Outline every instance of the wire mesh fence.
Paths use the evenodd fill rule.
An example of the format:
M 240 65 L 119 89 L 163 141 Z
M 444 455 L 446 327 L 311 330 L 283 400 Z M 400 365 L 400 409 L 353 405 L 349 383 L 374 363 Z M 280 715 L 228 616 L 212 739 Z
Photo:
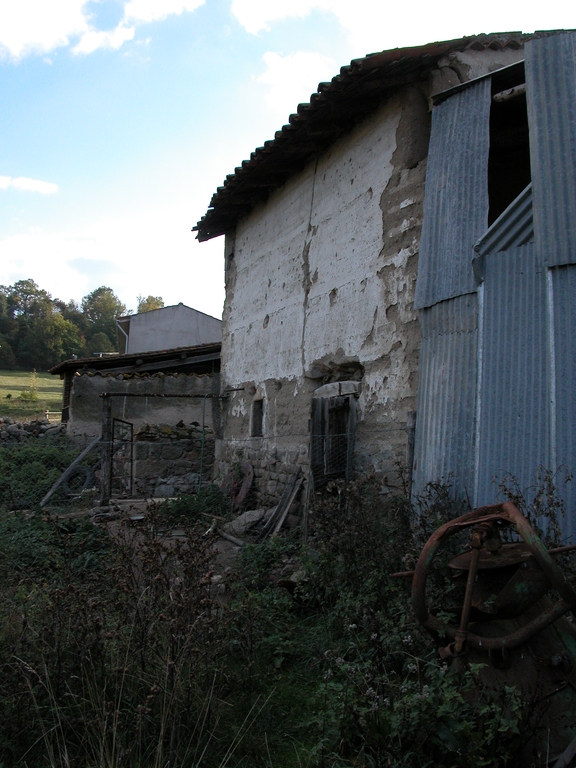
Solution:
M 211 481 L 214 461 L 214 435 L 194 425 L 181 428 L 172 428 L 165 425 L 147 425 L 139 431 L 135 431 L 132 424 L 117 424 L 109 447 L 97 438 L 72 442 L 63 435 L 41 439 L 31 438 L 18 442 L 0 444 L 0 506 L 13 510 L 39 507 L 43 501 L 50 507 L 67 507 L 81 503 L 91 506 L 101 504 L 103 487 L 108 489 L 109 497 L 114 499 L 162 497 L 170 497 L 196 493 L 203 484 Z
M 168 498 L 197 493 L 204 484 L 222 480 L 223 473 L 233 474 L 247 461 L 253 469 L 253 488 L 250 500 L 275 503 L 294 474 L 304 472 L 314 490 L 322 490 L 330 480 L 339 478 L 350 479 L 356 457 L 355 433 L 339 413 L 328 412 L 321 428 L 307 432 L 290 432 L 256 437 L 219 439 L 218 466 L 216 460 L 216 434 L 207 421 L 148 424 L 121 418 L 124 410 L 111 408 L 106 439 L 91 434 L 67 439 L 64 425 L 54 425 L 46 420 L 24 425 L 0 424 L 0 506 L 10 509 L 24 509 L 42 506 L 67 508 L 105 504 L 111 499 L 146 498 Z M 387 425 L 379 431 L 378 439 L 383 443 L 392 439 L 392 433 L 406 431 L 404 427 Z

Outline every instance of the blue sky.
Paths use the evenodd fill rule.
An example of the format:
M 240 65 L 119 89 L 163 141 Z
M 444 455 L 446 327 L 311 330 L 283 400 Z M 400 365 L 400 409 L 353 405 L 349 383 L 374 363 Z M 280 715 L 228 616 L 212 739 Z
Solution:
M 219 317 L 223 302 L 222 238 L 199 245 L 190 230 L 205 211 L 216 187 L 257 146 L 273 136 L 299 102 L 307 101 L 319 81 L 330 79 L 342 65 L 369 52 L 492 31 L 576 28 L 575 2 L 486 1 L 469 8 L 454 0 L 415 0 L 411 3 L 359 0 L 123 0 L 0 0 L 0 284 L 30 277 L 60 299 L 78 299 L 102 284 L 112 287 L 129 308 L 135 309 L 137 295 L 161 295 L 166 304 L 182 302 Z

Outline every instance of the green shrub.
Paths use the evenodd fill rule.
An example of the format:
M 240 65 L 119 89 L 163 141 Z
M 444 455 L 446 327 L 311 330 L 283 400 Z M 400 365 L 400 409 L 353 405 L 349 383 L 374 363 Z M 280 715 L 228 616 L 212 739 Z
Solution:
M 172 524 L 182 524 L 189 525 L 193 523 L 207 520 L 212 515 L 221 516 L 226 514 L 229 510 L 229 504 L 218 486 L 210 484 L 203 486 L 197 494 L 185 494 L 175 499 L 167 500 L 158 505 L 154 516 L 156 520 Z
M 78 450 L 65 441 L 46 439 L 42 442 L 31 438 L 29 443 L 10 444 L 0 447 L 0 503 L 10 508 L 29 508 L 37 505 L 62 473 L 76 457 Z M 63 498 L 61 489 L 53 499 Z
M 22 391 L 18 398 L 22 400 L 34 402 L 38 400 L 39 377 L 35 369 L 30 373 L 28 389 Z

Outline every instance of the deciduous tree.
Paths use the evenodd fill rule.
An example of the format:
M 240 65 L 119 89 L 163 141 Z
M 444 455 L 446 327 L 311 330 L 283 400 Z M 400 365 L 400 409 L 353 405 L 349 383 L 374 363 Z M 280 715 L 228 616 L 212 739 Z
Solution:
M 137 308 L 137 312 L 141 313 L 162 308 L 164 307 L 164 302 L 162 298 L 158 296 L 157 297 L 150 295 L 145 298 L 140 294 L 137 298 L 138 305 Z
M 92 337 L 99 333 L 104 333 L 108 338 L 114 349 L 117 349 L 117 337 L 116 318 L 123 315 L 127 314 L 127 309 L 110 287 L 100 286 L 82 299 L 82 311 L 87 323 L 87 336 Z

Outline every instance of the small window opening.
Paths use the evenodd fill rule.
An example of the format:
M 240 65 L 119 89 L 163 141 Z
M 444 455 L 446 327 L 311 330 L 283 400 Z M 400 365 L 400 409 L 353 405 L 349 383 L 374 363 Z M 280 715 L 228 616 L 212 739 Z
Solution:
M 489 216 L 489 227 L 531 181 L 528 119 L 525 89 L 521 85 L 503 96 L 501 85 L 496 81 L 493 86 L 494 94 L 502 94 L 492 100 L 490 116 L 490 146 L 488 170 Z
M 311 443 L 311 460 L 315 486 L 321 489 L 329 480 L 343 477 L 347 480 L 351 479 L 355 432 L 356 402 L 354 395 L 326 398 L 320 397 L 312 399 Z
M 336 397 L 328 400 L 328 419 L 326 439 L 325 464 L 325 472 L 327 476 L 339 477 L 345 474 L 347 460 L 348 436 L 348 427 L 350 407 L 350 397 Z
M 261 399 L 257 400 L 254 400 L 252 404 L 252 420 L 251 437 L 259 437 L 263 436 L 263 412 L 264 410 L 263 405 L 264 401 Z

